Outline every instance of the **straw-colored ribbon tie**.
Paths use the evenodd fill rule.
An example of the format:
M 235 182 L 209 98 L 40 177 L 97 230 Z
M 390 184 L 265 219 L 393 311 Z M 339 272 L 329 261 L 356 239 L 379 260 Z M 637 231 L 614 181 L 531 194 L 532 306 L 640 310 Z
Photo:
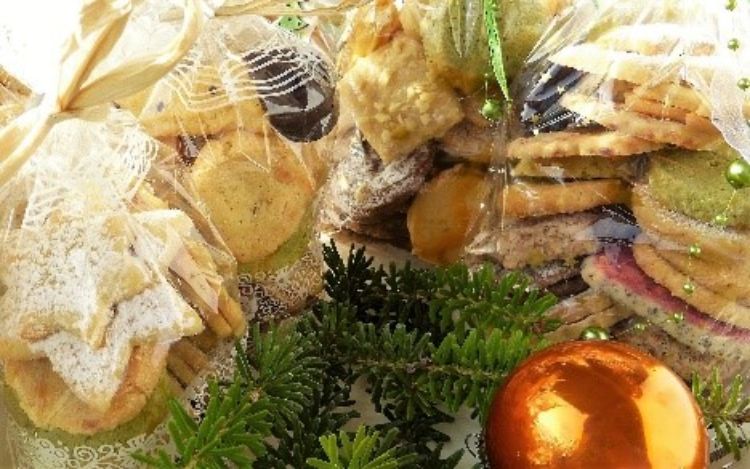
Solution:
M 204 16 L 201 10 L 202 0 L 184 0 L 184 14 L 181 28 L 177 36 L 163 50 L 131 60 L 101 75 L 97 75 L 97 68 L 106 58 L 122 36 L 133 9 L 134 3 L 142 0 L 84 0 L 80 15 L 80 27 L 67 41 L 62 58 L 60 78 L 57 90 L 47 91 L 38 107 L 21 115 L 0 132 L 0 185 L 7 183 L 26 163 L 56 123 L 79 113 L 84 110 L 130 96 L 152 85 L 171 71 L 190 49 L 197 39 L 204 22 Z

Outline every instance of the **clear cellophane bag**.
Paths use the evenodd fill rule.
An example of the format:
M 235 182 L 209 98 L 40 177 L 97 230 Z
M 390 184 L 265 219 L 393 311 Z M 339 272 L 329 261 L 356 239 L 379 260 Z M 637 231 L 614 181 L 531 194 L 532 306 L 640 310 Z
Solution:
M 500 157 L 493 162 L 480 228 L 468 252 L 476 259 L 493 262 L 506 270 L 523 270 L 562 300 L 553 312 L 563 325 L 549 337 L 553 341 L 573 340 L 605 330 L 615 338 L 648 350 L 689 381 L 694 373 L 706 378 L 716 370 L 726 381 L 738 374 L 747 377 L 749 291 L 747 273 L 750 233 L 750 195 L 747 160 L 750 156 L 750 81 L 750 23 L 747 5 L 740 2 L 659 1 L 609 2 L 579 1 L 554 22 L 532 52 L 515 84 L 513 104 Z
M 199 418 L 208 378 L 230 379 L 234 372 L 234 343 L 248 332 L 247 323 L 263 310 L 248 289 L 237 247 L 237 228 L 220 215 L 227 208 L 210 195 L 228 190 L 249 188 L 263 217 L 276 221 L 242 227 L 244 253 L 266 248 L 269 255 L 255 259 L 262 268 L 252 271 L 252 282 L 267 281 L 266 296 L 282 291 L 266 309 L 274 313 L 299 306 L 300 286 L 321 282 L 313 234 L 316 187 L 326 170 L 317 148 L 336 116 L 321 124 L 313 137 L 304 133 L 315 126 L 305 117 L 291 124 L 296 114 L 319 111 L 321 86 L 334 86 L 322 51 L 336 28 L 336 22 L 309 16 L 306 29 L 293 33 L 281 30 L 277 20 L 254 15 L 253 5 L 229 9 L 203 1 L 119 3 L 106 0 L 84 0 L 79 16 L 59 21 L 74 32 L 59 33 L 60 41 L 39 52 L 33 29 L 13 15 L 0 24 L 0 139 L 4 148 L 0 162 L 0 213 L 3 239 L 0 300 L 2 384 L 10 453 L 16 467 L 138 467 L 134 452 L 171 448 L 166 424 L 168 399 L 177 398 Z M 212 125 L 223 119 L 224 128 L 208 133 L 162 133 L 164 127 Z M 287 238 L 295 238 L 283 264 L 272 249 L 291 224 Z M 277 14 L 277 5 L 258 5 L 260 14 Z M 197 147 L 214 149 L 202 164 Z M 205 178 L 196 177 L 198 164 L 204 165 Z M 281 287 L 274 274 L 294 285 Z M 328 31 L 316 40 L 313 29 Z M 328 5 L 326 15 L 335 13 L 336 5 Z M 279 213 L 292 204 L 294 214 Z M 311 286 L 303 298 L 318 292 Z
M 197 42 L 174 71 L 148 89 L 117 104 L 134 113 L 147 132 L 179 153 L 186 183 L 196 191 L 199 200 L 238 262 L 240 290 L 245 309 L 266 318 L 297 312 L 321 290 L 322 260 L 316 231 L 318 191 L 327 175 L 327 153 L 335 138 L 331 133 L 337 122 L 338 112 L 331 55 L 337 47 L 336 38 L 339 30 L 335 21 L 308 15 L 268 17 L 244 14 L 218 15 L 207 22 Z

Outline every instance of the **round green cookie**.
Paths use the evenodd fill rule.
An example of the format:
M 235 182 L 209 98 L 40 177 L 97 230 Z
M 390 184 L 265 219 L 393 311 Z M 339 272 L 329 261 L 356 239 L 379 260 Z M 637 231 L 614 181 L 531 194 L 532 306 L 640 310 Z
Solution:
M 651 158 L 647 175 L 650 192 L 654 198 L 670 209 L 694 219 L 713 224 L 716 216 L 727 213 L 727 226 L 738 228 L 750 228 L 750 189 L 738 190 L 733 198 L 734 190 L 725 177 L 726 170 L 732 162 L 740 157 L 738 153 L 728 148 L 710 152 L 696 152 L 685 150 L 675 150 L 655 153 Z

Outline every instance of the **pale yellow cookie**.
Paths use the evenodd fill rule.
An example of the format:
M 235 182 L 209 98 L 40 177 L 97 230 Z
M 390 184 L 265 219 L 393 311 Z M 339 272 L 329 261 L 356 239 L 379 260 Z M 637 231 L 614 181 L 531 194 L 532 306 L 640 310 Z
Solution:
M 667 288 L 673 296 L 679 298 L 704 313 L 720 321 L 747 329 L 750 328 L 750 308 L 739 304 L 736 300 L 727 298 L 723 295 L 712 291 L 705 286 L 698 283 L 672 266 L 658 255 L 657 251 L 649 244 L 634 244 L 633 251 L 636 262 L 641 269 L 657 283 Z M 691 293 L 684 289 L 685 283 L 692 283 L 695 290 Z
M 675 83 L 661 83 L 653 85 L 642 85 L 633 89 L 633 95 L 637 96 L 643 99 L 659 102 L 666 106 L 677 108 L 704 117 L 711 117 L 711 111 L 710 104 L 707 99 L 694 89 L 683 84 Z
M 614 131 L 582 132 L 562 131 L 561 132 L 543 133 L 532 137 L 515 139 L 508 145 L 507 156 L 513 159 L 529 159 L 558 158 L 580 156 L 628 156 L 651 152 L 663 148 L 662 144 Z
M 569 214 L 589 210 L 600 206 L 618 204 L 628 204 L 630 199 L 630 189 L 623 181 L 614 179 L 604 179 L 589 181 L 575 181 L 562 184 L 529 182 L 519 181 L 505 187 L 498 201 L 500 209 L 505 216 L 512 218 L 521 218 L 538 217 L 557 214 Z
M 423 259 L 438 264 L 451 264 L 459 259 L 468 240 L 469 233 L 474 223 L 481 212 L 481 203 L 490 191 L 484 175 L 480 170 L 460 165 L 442 173 L 423 187 L 408 210 L 407 223 L 414 254 Z
M 673 121 L 685 123 L 689 112 L 683 109 L 665 104 L 661 102 L 644 98 L 634 94 L 629 94 L 625 96 L 623 109 L 635 112 L 662 120 L 666 119 Z
M 737 259 L 743 259 L 750 258 L 750 236 L 745 232 L 729 228 L 718 228 L 689 218 L 676 212 L 669 210 L 658 202 L 649 194 L 647 186 L 637 185 L 633 191 L 632 209 L 639 225 L 648 232 L 651 238 L 665 243 L 665 248 L 676 249 L 675 246 L 680 246 L 686 249 L 693 244 L 700 247 L 704 255 L 712 260 L 733 263 Z M 671 243 L 671 247 L 666 244 Z
M 627 109 L 625 105 L 616 103 L 599 101 L 595 97 L 569 93 L 562 97 L 560 101 L 563 106 L 590 120 L 616 131 L 646 140 L 664 144 L 671 144 L 688 149 L 697 150 L 710 149 L 722 143 L 721 134 L 714 126 L 704 127 L 703 122 L 694 120 L 684 123 L 658 119 Z
M 690 55 L 712 55 L 715 50 L 715 40 L 711 40 L 707 32 L 701 31 L 694 27 L 685 25 L 666 23 L 644 23 L 640 24 L 617 26 L 596 39 L 595 44 L 608 49 L 627 52 L 633 52 L 645 55 L 671 55 L 675 54 Z
M 274 134 L 262 135 L 239 131 L 228 133 L 219 139 L 208 141 L 201 151 L 193 167 L 192 178 L 199 196 L 208 211 L 211 220 L 221 234 L 240 264 L 260 260 L 272 254 L 297 232 L 314 199 L 316 183 L 305 167 L 302 161 L 287 144 Z
M 421 42 L 402 33 L 372 53 L 355 61 L 339 83 L 342 106 L 351 110 L 359 130 L 384 162 L 388 163 L 405 157 L 430 140 L 442 137 L 447 131 L 463 119 L 463 112 L 457 95 L 449 86 L 433 77 L 428 68 Z
M 564 324 L 553 332 L 546 335 L 546 340 L 553 344 L 566 341 L 578 340 L 586 329 L 590 327 L 598 327 L 607 330 L 616 324 L 632 315 L 633 314 L 619 305 L 612 305 L 611 307 L 599 312 L 593 313 L 577 322 L 569 324 Z
M 687 248 L 674 250 L 668 249 L 661 249 L 645 237 L 641 237 L 637 242 L 651 245 L 663 259 L 686 276 L 693 280 L 698 285 L 702 286 L 731 300 L 738 301 L 743 304 L 747 304 L 750 297 L 750 282 L 744 280 L 750 278 L 750 268 L 747 264 L 749 259 L 738 259 L 736 263 L 730 264 L 719 262 L 713 262 L 704 255 L 696 258 L 690 256 Z
M 677 83 L 684 79 L 684 71 L 686 67 L 690 68 L 692 73 L 700 76 L 710 81 L 716 69 L 720 69 L 722 65 L 718 57 L 709 56 L 687 57 L 664 55 L 657 55 L 649 56 L 636 53 L 611 50 L 597 44 L 590 44 L 569 45 L 550 58 L 551 62 L 599 76 L 606 80 L 616 79 L 636 84 L 651 84 L 669 82 Z
M 125 378 L 109 408 L 102 413 L 88 406 L 76 397 L 59 376 L 53 370 L 49 361 L 45 359 L 26 361 L 17 361 L 9 360 L 3 362 L 5 383 L 12 389 L 21 407 L 35 426 L 47 430 L 62 430 L 68 433 L 78 435 L 92 435 L 112 429 L 135 418 L 143 408 L 156 387 L 165 369 L 168 346 L 164 345 L 135 347 L 130 359 Z
M 3 335 L 30 341 L 41 340 L 59 331 L 67 331 L 94 347 L 100 346 L 113 315 L 113 306 L 132 298 L 153 284 L 153 275 L 143 261 L 132 252 L 135 237 L 126 216 L 107 216 L 93 217 L 88 220 L 76 219 L 54 212 L 40 229 L 14 229 L 6 236 L 0 264 L 0 281 L 6 287 L 0 302 L 0 308 L 4 313 L 0 318 L 3 325 Z
M 217 68 L 206 66 L 191 75 L 177 75 L 167 80 L 162 80 L 152 87 L 134 96 L 119 101 L 118 105 L 134 113 L 145 130 L 154 137 L 168 137 L 181 135 L 196 136 L 210 136 L 226 131 L 238 129 L 256 130 L 262 127 L 266 113 L 259 98 L 251 93 L 245 92 L 240 96 L 232 97 L 232 91 L 227 89 Z M 249 76 L 246 83 L 233 83 L 233 87 L 244 89 L 251 85 Z
M 187 388 L 190 384 L 194 382 L 197 376 L 197 373 L 183 357 L 176 353 L 170 352 L 167 358 L 167 371 L 180 383 L 182 387 Z

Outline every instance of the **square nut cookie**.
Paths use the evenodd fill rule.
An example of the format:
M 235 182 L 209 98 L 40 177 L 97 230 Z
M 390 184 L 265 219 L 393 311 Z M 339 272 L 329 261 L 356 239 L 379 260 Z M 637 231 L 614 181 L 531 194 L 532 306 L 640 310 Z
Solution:
M 376 151 L 383 161 L 387 163 L 404 157 L 431 139 L 441 137 L 452 127 L 463 119 L 463 113 L 457 96 L 449 86 L 439 81 L 430 74 L 420 42 L 404 34 L 399 34 L 391 41 L 368 56 L 358 59 L 343 78 L 340 87 L 343 105 L 352 111 L 357 124 L 365 138 Z

